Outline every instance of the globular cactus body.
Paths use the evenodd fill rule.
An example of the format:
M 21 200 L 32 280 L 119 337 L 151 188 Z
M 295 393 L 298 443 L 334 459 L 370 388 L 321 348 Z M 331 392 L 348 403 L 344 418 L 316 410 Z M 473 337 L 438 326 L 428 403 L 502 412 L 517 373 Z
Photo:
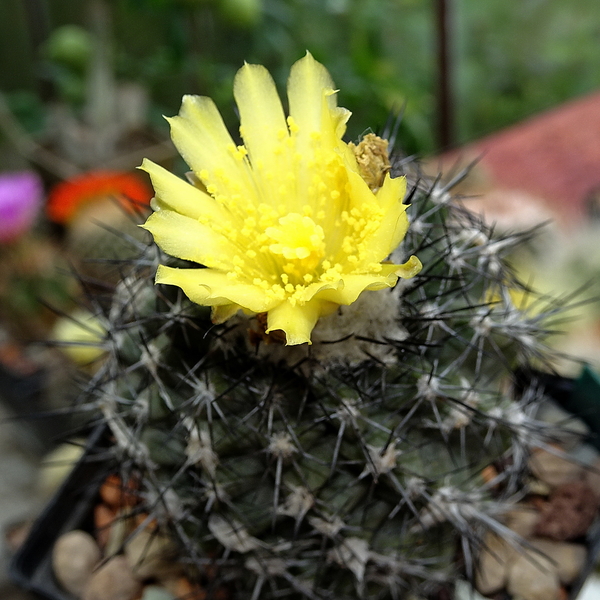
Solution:
M 219 582 L 234 589 L 234 597 L 403 597 L 408 589 L 426 595 L 456 576 L 457 558 L 476 554 L 481 531 L 500 526 L 496 521 L 518 493 L 527 440 L 537 429 L 529 414 L 539 399 L 534 395 L 521 400 L 510 395 L 511 370 L 542 353 L 540 316 L 531 316 L 512 305 L 510 290 L 518 288 L 497 251 L 508 252 L 518 240 L 494 238 L 482 222 L 450 202 L 434 203 L 430 192 L 417 192 L 413 200 L 413 228 L 405 243 L 424 260 L 424 271 L 401 290 L 386 292 L 399 307 L 397 327 L 405 331 L 401 339 L 330 339 L 302 349 L 289 348 L 293 361 L 285 360 L 286 347 L 275 341 L 253 337 L 248 331 L 261 329 L 255 318 L 213 327 L 206 309 L 190 303 L 178 289 L 153 286 L 148 255 L 119 286 L 110 313 L 111 353 L 92 392 L 117 441 L 115 451 L 142 479 L 149 508 L 181 543 L 183 561 L 201 576 L 206 565 L 218 564 Z M 505 465 L 491 488 L 482 478 L 483 469 L 494 462 Z M 340 356 L 354 344 L 364 356 L 347 365 Z
M 543 341 L 548 321 L 561 308 L 544 302 L 544 314 L 515 304 L 515 292 L 530 294 L 512 275 L 503 258 L 521 243 L 523 236 L 499 236 L 454 201 L 448 188 L 417 176 L 414 163 L 392 159 L 392 175 L 407 174 L 411 202 L 408 232 L 398 251 L 401 259 L 415 254 L 424 266 L 420 273 L 389 290 L 365 291 L 357 302 L 321 318 L 312 334 L 313 344 L 285 346 L 277 332 L 266 333 L 263 315 L 237 316 L 213 326 L 208 309 L 190 302 L 178 287 L 154 285 L 152 278 L 162 255 L 150 245 L 118 287 L 106 319 L 111 352 L 88 393 L 110 427 L 121 464 L 141 479 L 146 508 L 179 543 L 180 561 L 214 593 L 225 590 L 235 599 L 315 598 L 384 598 L 431 597 L 459 575 L 471 576 L 484 531 L 511 535 L 501 524 L 501 516 L 521 493 L 527 442 L 542 432 L 532 415 L 539 398 L 534 389 L 517 398 L 511 392 L 512 373 L 517 366 L 547 359 Z M 495 464 L 494 479 L 482 477 L 485 468 Z

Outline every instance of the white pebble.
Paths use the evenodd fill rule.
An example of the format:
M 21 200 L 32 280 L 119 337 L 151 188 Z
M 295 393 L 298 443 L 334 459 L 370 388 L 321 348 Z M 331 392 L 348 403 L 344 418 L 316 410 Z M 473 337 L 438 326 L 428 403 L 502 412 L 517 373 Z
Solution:
M 95 540 L 89 533 L 79 530 L 75 530 L 61 535 L 53 546 L 52 557 L 52 564 L 55 577 L 63 588 L 75 597 L 80 597 L 85 587 L 101 557 L 101 553 Z
M 507 527 L 525 539 L 532 537 L 536 526 L 540 517 L 540 513 L 532 506 L 524 504 L 518 504 L 506 515 L 506 523 Z
M 133 575 L 126 557 L 121 555 L 114 557 L 96 571 L 89 580 L 82 596 L 82 600 L 133 600 L 138 597 L 142 589 L 142 585 Z
M 587 550 L 584 545 L 537 538 L 531 540 L 531 544 L 542 553 L 551 559 L 555 565 L 560 582 L 566 585 L 571 583 L 577 578 L 584 568 L 587 556 Z
M 165 576 L 180 571 L 181 567 L 174 561 L 174 545 L 166 536 L 144 529 L 139 532 L 125 544 L 124 551 L 135 577 L 140 580 Z
M 508 569 L 507 591 L 514 597 L 524 600 L 560 600 L 560 584 L 558 575 L 556 571 L 556 567 L 550 559 L 539 554 L 524 550 L 522 554 L 517 556 Z
M 507 579 L 508 570 L 509 566 L 517 551 L 502 538 L 497 535 L 489 532 L 485 537 L 479 557 L 478 567 L 475 580 L 475 584 L 478 591 L 484 595 L 492 594 L 505 587 Z
M 529 460 L 529 467 L 534 475 L 542 481 L 552 487 L 556 487 L 563 484 L 582 479 L 584 475 L 584 469 L 580 465 L 576 464 L 566 456 L 557 448 L 556 453 L 541 449 L 537 449 L 531 456 Z

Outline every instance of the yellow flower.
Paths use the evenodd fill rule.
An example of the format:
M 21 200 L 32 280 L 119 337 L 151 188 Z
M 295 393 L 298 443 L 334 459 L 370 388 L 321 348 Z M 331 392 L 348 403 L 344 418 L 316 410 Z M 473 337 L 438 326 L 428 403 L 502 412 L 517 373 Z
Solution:
M 412 277 L 422 268 L 414 255 L 404 265 L 382 263 L 404 237 L 409 224 L 402 201 L 406 191 L 406 180 L 381 173 L 380 187 L 371 188 L 361 173 L 353 147 L 341 141 L 350 112 L 336 106 L 336 92 L 328 71 L 309 54 L 293 65 L 288 83 L 289 117 L 285 115 L 273 81 L 264 66 L 246 64 L 236 73 L 233 92 L 240 112 L 242 146 L 235 146 L 214 103 L 208 97 L 185 96 L 178 116 L 169 119 L 173 141 L 193 172 L 197 185 L 189 184 L 148 160 L 140 167 L 150 174 L 155 191 L 154 212 L 144 225 L 165 253 L 203 265 L 207 268 L 174 268 L 160 265 L 155 282 L 179 286 L 193 302 L 212 307 L 214 322 L 222 322 L 241 309 L 248 313 L 267 313 L 267 332 L 283 330 L 288 345 L 310 343 L 311 332 L 320 316 L 331 313 L 337 306 L 352 304 L 363 291 L 393 287 L 399 277 Z

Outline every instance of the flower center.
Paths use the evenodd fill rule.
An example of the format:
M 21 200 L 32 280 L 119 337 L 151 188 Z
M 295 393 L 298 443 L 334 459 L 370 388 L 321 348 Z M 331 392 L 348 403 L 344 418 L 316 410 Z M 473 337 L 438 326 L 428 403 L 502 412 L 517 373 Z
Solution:
M 282 257 L 288 261 L 294 261 L 294 265 L 300 273 L 310 273 L 315 269 L 324 256 L 325 249 L 323 228 L 315 223 L 310 217 L 301 215 L 297 213 L 290 213 L 278 219 L 278 225 L 269 227 L 264 231 L 272 243 L 268 246 L 271 253 Z

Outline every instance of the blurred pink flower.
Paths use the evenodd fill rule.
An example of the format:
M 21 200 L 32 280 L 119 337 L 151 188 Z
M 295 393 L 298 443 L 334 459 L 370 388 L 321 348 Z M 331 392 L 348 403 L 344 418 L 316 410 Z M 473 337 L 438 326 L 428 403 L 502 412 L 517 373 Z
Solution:
M 12 242 L 30 229 L 41 207 L 43 196 L 43 188 L 41 180 L 33 171 L 0 173 L 0 243 Z

